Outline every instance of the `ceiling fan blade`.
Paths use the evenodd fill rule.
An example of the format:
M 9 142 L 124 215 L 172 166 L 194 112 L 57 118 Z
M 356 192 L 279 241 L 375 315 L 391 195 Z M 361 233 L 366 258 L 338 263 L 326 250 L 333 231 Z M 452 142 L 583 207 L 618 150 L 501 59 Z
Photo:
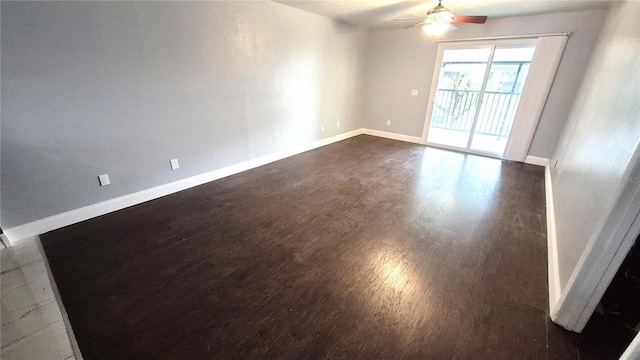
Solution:
M 484 24 L 487 20 L 487 16 L 454 16 L 453 18 L 453 22 L 464 23 Z
M 395 18 L 392 20 L 399 21 L 424 21 L 424 19 L 422 18 Z
M 422 25 L 426 24 L 426 21 L 421 21 L 417 23 L 415 23 L 415 24 L 404 27 L 403 28 L 403 29 L 407 29 L 413 27 Z

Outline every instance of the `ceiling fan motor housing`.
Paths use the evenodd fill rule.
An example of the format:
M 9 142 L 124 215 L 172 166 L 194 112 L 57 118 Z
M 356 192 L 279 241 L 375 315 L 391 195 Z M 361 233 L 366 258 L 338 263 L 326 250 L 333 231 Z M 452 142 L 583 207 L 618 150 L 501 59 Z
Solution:
M 454 18 L 454 14 L 447 8 L 442 6 L 440 2 L 437 6 L 431 9 L 427 13 L 427 21 L 431 23 L 435 23 L 452 22 Z

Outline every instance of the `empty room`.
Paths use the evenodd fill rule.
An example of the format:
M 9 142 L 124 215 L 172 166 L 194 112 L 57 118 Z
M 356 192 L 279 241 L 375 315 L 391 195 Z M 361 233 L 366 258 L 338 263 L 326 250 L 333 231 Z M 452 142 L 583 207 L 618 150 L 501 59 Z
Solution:
M 339 1 L 2 1 L 0 7 L 0 249 L 1 359 L 570 359 L 575 360 L 640 359 L 640 119 L 640 2 L 632 1 L 391 0 Z

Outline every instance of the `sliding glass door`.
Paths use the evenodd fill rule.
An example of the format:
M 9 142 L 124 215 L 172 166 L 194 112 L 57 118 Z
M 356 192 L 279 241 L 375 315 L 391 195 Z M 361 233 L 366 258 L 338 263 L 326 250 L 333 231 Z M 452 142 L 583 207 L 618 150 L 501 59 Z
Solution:
M 492 45 L 445 49 L 442 54 L 437 85 L 432 99 L 431 114 L 427 139 L 427 143 L 447 147 L 502 157 L 509 138 L 516 111 L 535 48 L 535 44 L 518 44 L 516 45 Z

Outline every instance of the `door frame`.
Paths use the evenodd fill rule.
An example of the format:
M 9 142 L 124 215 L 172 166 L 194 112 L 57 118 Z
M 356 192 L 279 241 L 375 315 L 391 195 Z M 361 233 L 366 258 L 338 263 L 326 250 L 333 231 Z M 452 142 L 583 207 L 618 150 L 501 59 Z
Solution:
M 581 332 L 585 326 L 635 241 L 640 234 L 640 187 L 637 183 L 640 179 L 640 145 L 630 161 L 630 170 L 625 177 L 625 183 L 618 194 L 617 199 L 605 221 L 598 228 L 584 250 L 568 282 L 562 290 L 559 300 L 554 304 L 550 303 L 550 316 L 553 321 L 569 330 Z
M 436 93 L 441 70 L 444 51 L 452 49 L 480 49 L 487 48 L 492 49 L 491 54 L 494 54 L 496 46 L 511 45 L 537 45 L 537 38 L 527 38 L 523 39 L 508 39 L 496 40 L 474 41 L 467 41 L 444 43 L 439 43 L 437 52 L 429 95 L 430 94 L 421 138 L 424 145 L 451 150 L 501 159 L 505 158 L 492 153 L 433 143 L 427 141 L 433 110 L 435 93 Z M 486 69 L 485 78 L 489 74 L 490 68 Z M 492 57 L 488 62 L 488 67 L 490 67 L 492 61 Z M 474 117 L 474 124 L 478 121 Z M 473 128 L 470 135 L 470 137 L 473 135 Z M 511 138 L 511 132 L 508 137 Z M 476 108 L 477 112 L 480 109 Z

